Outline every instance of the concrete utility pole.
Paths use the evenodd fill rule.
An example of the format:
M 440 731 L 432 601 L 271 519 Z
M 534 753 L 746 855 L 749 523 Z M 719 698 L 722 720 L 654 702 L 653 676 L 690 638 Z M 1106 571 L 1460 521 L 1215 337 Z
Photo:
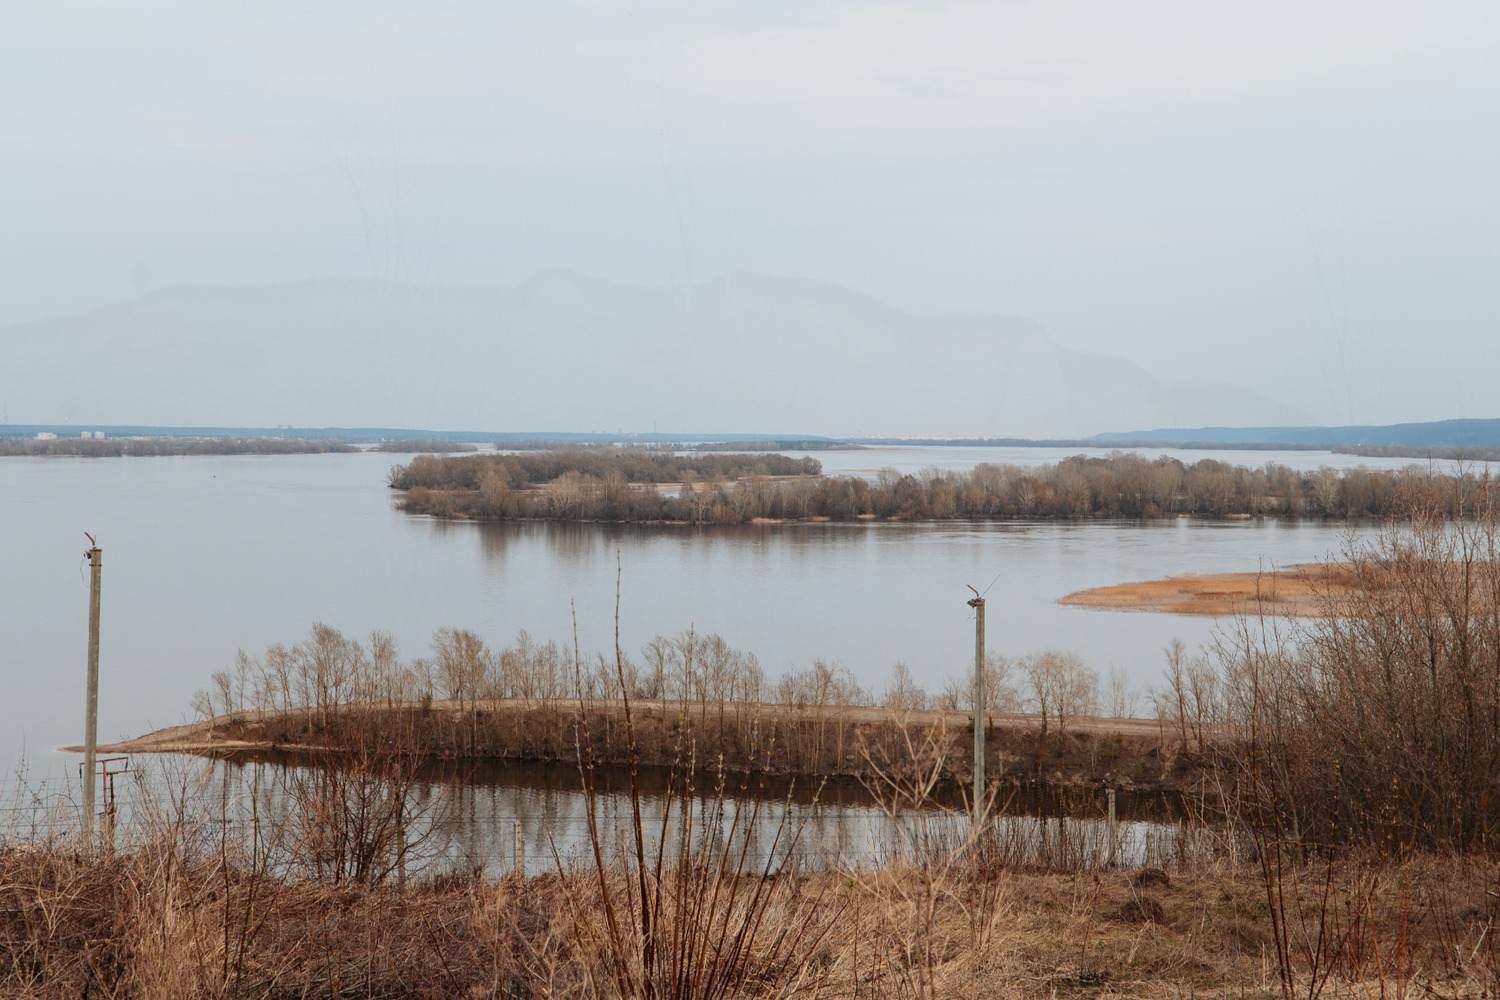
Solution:
M 1107 790 L 1107 828 L 1109 840 L 1108 853 L 1108 863 L 1113 866 L 1115 861 L 1117 833 L 1116 798 L 1116 790 L 1112 787 Z
M 975 610 L 976 622 L 975 658 L 975 672 L 973 692 L 974 736 L 974 784 L 973 815 L 976 826 L 983 821 L 985 790 L 986 697 L 984 677 L 985 651 L 985 601 L 975 590 L 975 597 L 966 603 Z
M 84 850 L 89 853 L 93 850 L 95 825 L 95 797 L 97 741 L 99 628 L 100 620 L 101 550 L 91 535 L 85 533 L 91 544 L 87 553 L 91 570 L 87 675 L 85 750 L 83 796 L 84 830 Z

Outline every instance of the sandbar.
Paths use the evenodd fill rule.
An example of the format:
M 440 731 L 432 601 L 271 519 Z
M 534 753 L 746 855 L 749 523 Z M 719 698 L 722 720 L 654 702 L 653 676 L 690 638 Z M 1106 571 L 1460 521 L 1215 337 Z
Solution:
M 1163 579 L 1098 587 L 1070 594 L 1058 600 L 1060 604 L 1120 610 L 1133 610 L 1218 617 L 1261 613 L 1299 617 L 1322 617 L 1336 612 L 1337 599 L 1359 593 L 1361 589 L 1357 576 L 1349 565 L 1312 563 L 1249 573 L 1182 574 Z

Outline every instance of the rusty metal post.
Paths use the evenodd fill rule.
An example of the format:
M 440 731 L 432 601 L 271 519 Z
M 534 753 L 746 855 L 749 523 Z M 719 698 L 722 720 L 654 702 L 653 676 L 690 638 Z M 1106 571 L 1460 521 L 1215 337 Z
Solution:
M 987 728 L 986 723 L 986 697 L 984 673 L 985 657 L 985 600 L 977 595 L 966 603 L 975 610 L 976 624 L 975 653 L 975 669 L 973 693 L 974 737 L 974 768 L 973 817 L 976 828 L 983 823 L 986 785 L 985 772 L 985 763 Z
M 86 703 L 83 805 L 83 850 L 90 854 L 94 846 L 95 824 L 95 798 L 97 742 L 99 630 L 102 551 L 87 533 L 92 547 L 87 551 L 91 572 L 87 661 L 87 684 Z

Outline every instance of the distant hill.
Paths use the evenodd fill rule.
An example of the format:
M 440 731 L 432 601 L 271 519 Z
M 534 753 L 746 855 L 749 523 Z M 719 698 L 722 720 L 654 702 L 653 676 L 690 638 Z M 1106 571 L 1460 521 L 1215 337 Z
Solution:
M 566 431 L 736 430 L 764 434 L 924 434 L 957 436 L 1078 437 L 1106 426 L 1272 425 L 1308 422 L 1308 415 L 1231 384 L 1161 381 L 1128 360 L 1065 350 L 1032 321 L 1004 316 L 911 313 L 829 283 L 734 273 L 683 289 L 630 287 L 554 269 L 510 289 L 394 285 L 327 278 L 275 287 L 176 287 L 81 316 L 0 328 L 0 392 L 11 418 L 33 424 L 265 425 L 455 428 L 553 428 Z
M 1381 426 L 1293 427 L 1225 427 L 1163 428 L 1131 432 L 1098 434 L 1091 439 L 1102 443 L 1142 442 L 1189 443 L 1344 445 L 1414 448 L 1500 447 L 1500 419 L 1456 419 L 1432 422 L 1395 424 Z

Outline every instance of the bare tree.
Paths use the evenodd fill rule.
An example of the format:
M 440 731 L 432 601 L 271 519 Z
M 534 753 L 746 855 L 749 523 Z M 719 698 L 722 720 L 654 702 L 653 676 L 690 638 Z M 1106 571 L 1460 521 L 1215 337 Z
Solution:
M 1207 747 L 1207 730 L 1223 716 L 1221 688 L 1218 672 L 1206 656 L 1189 657 L 1181 640 L 1174 638 L 1164 652 L 1167 659 L 1165 690 L 1151 694 L 1159 722 L 1175 729 L 1184 750 L 1190 750 L 1195 739 L 1201 752 Z
M 1331 516 L 1338 514 L 1342 490 L 1342 483 L 1338 472 L 1324 465 L 1310 477 L 1310 486 L 1314 501 L 1319 510 L 1326 515 Z
M 892 668 L 891 680 L 881 696 L 881 704 L 887 709 L 900 715 L 915 710 L 927 709 L 929 702 L 927 692 L 915 681 L 910 670 L 904 662 L 898 661 Z
M 1140 692 L 1134 687 L 1128 674 L 1123 668 L 1112 664 L 1108 671 L 1105 695 L 1105 711 L 1111 718 L 1134 718 L 1140 706 L 1141 700 Z
M 543 486 L 543 494 L 549 502 L 556 517 L 567 518 L 579 512 L 585 502 L 590 496 L 597 481 L 590 481 L 594 479 L 571 469 Z
M 1172 724 L 1178 731 L 1181 744 L 1185 750 L 1188 745 L 1188 709 L 1185 644 L 1175 636 L 1164 650 L 1167 659 L 1166 676 L 1166 689 L 1161 692 L 1152 691 L 1152 699 L 1155 705 L 1158 720 L 1164 725 Z
M 509 498 L 512 492 L 509 482 L 499 469 L 492 465 L 484 470 L 480 482 L 480 493 L 484 505 L 490 513 L 498 514 L 502 511 L 505 503 Z
M 1026 684 L 1028 708 L 1040 716 L 1041 734 L 1045 736 L 1050 724 L 1055 724 L 1059 739 L 1066 737 L 1069 721 L 1076 716 L 1091 714 L 1097 705 L 1098 674 L 1086 666 L 1076 653 L 1051 650 L 1027 655 L 1020 663 Z
M 985 666 L 985 688 L 987 713 L 1013 713 L 1020 708 L 1020 699 L 1012 679 L 1013 665 L 1009 659 L 998 653 L 987 652 Z M 949 711 L 969 711 L 973 706 L 974 669 L 970 666 L 960 669 L 946 680 L 940 693 L 935 700 L 940 708 Z
M 460 710 L 472 708 L 484 679 L 489 658 L 483 640 L 472 631 L 441 627 L 434 635 L 432 644 L 438 681 L 442 684 L 446 697 L 458 702 Z
M 644 662 L 643 679 L 645 697 L 666 699 L 670 675 L 674 669 L 675 648 L 673 643 L 665 637 L 657 635 L 641 649 Z
M 354 681 L 365 672 L 363 664 L 366 655 L 359 643 L 346 638 L 336 629 L 323 623 L 314 623 L 310 637 L 290 650 L 295 695 L 301 705 L 315 707 L 321 712 L 325 728 L 334 707 L 351 702 L 356 696 Z

